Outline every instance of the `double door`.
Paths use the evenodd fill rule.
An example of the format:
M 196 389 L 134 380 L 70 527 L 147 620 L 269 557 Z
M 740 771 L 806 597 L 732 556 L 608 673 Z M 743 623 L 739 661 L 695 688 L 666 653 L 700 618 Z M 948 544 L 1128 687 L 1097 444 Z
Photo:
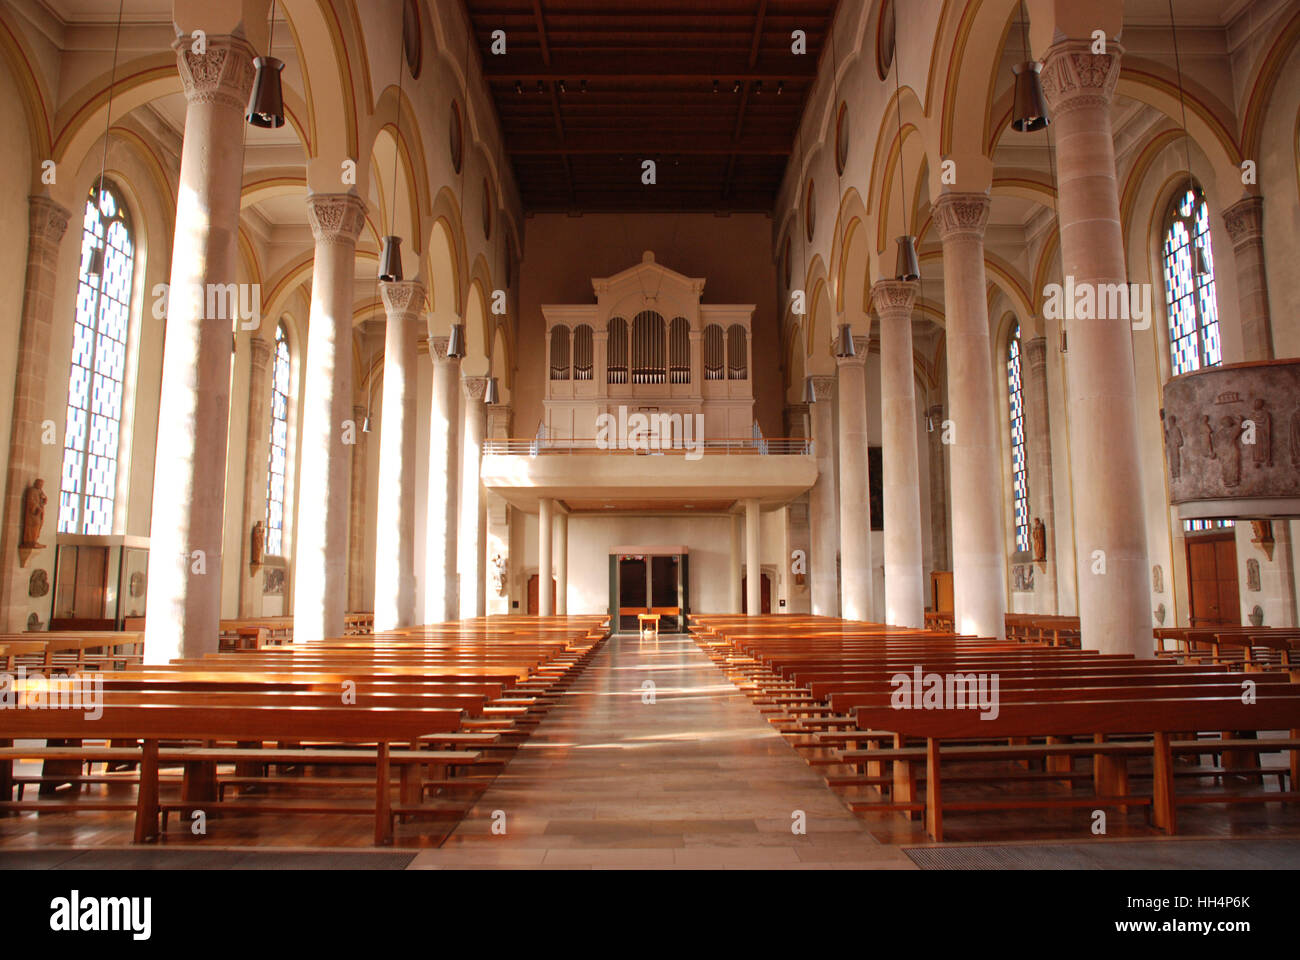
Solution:
M 660 618 L 660 631 L 664 633 L 684 631 L 688 604 L 686 584 L 687 580 L 688 557 L 683 554 L 641 555 L 618 555 L 610 557 L 611 620 L 617 618 L 618 630 L 635 631 L 638 627 L 638 614 L 658 614 Z

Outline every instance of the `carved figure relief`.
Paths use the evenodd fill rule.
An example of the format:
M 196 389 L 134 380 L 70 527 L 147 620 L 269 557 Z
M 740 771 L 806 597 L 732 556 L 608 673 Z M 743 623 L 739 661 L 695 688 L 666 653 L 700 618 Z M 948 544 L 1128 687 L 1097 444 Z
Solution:
M 1233 416 L 1223 416 L 1220 421 L 1220 426 L 1212 433 L 1212 442 L 1215 459 L 1219 460 L 1222 480 L 1226 487 L 1236 487 L 1240 481 L 1241 463 L 1240 430 L 1239 425 Z
M 1165 443 L 1170 475 L 1174 479 L 1178 479 L 1181 474 L 1181 451 L 1184 441 L 1181 429 L 1177 425 L 1177 418 L 1171 414 L 1166 420 Z
M 508 570 L 507 561 L 499 554 L 494 554 L 491 562 L 492 566 L 492 577 L 493 587 L 496 591 L 498 595 L 504 596 L 507 590 Z
M 1157 564 L 1152 566 L 1152 588 L 1155 593 L 1164 593 L 1163 574 L 1163 570 L 1161 565 Z
M 1271 415 L 1266 408 L 1265 402 L 1261 397 L 1254 401 L 1254 412 L 1251 416 L 1251 420 L 1254 424 L 1254 430 L 1253 459 L 1255 468 L 1260 469 L 1266 465 L 1272 467 L 1271 442 Z
M 35 612 L 29 615 L 27 622 L 27 630 L 30 632 L 40 631 L 44 625 Z
M 271 567 L 265 571 L 263 590 L 264 595 L 270 595 L 279 596 L 284 594 L 285 578 L 285 572 L 283 568 L 279 567 Z
M 36 569 L 32 573 L 29 579 L 29 597 L 44 597 L 49 591 L 49 584 L 48 575 L 46 571 L 42 569 Z
M 136 571 L 131 576 L 129 582 L 129 592 L 131 597 L 137 598 L 143 595 L 145 587 L 145 574 L 140 571 Z
M 1294 466 L 1300 467 L 1300 406 L 1292 415 L 1290 429 L 1291 461 Z
M 1034 588 L 1034 577 L 1032 564 L 1016 564 L 1012 566 L 1013 584 L 1013 590 L 1020 592 L 1032 592 Z
M 43 549 L 44 545 L 39 542 L 45 516 L 45 509 L 48 498 L 43 489 L 43 479 L 37 478 L 25 493 L 22 540 L 19 547 L 32 550 Z
M 1255 605 L 1252 609 L 1249 615 L 1249 619 L 1252 626 L 1259 627 L 1263 625 L 1264 617 L 1264 613 L 1262 609 L 1259 605 Z
M 1167 614 L 1165 603 L 1160 603 L 1153 612 L 1153 615 L 1157 625 L 1164 625 Z
M 1261 571 L 1259 561 L 1254 558 L 1247 559 L 1247 589 L 1252 592 L 1259 592 L 1261 589 Z

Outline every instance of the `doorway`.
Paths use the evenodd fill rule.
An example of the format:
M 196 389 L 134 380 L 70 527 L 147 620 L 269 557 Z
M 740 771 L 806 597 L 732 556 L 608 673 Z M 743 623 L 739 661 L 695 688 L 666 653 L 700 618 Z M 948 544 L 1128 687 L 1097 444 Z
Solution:
M 771 579 L 766 573 L 762 573 L 760 587 L 761 596 L 760 603 L 761 614 L 771 614 Z M 742 613 L 748 614 L 747 606 L 748 602 L 747 575 L 742 580 L 741 598 L 742 602 Z
M 638 614 L 654 613 L 660 615 L 660 633 L 682 632 L 687 612 L 687 580 L 688 558 L 684 553 L 648 553 L 610 555 L 611 620 L 616 619 L 618 631 L 638 630 Z
M 532 574 L 529 579 L 527 587 L 528 591 L 527 610 L 528 615 L 538 615 L 540 611 L 539 602 L 540 598 L 539 589 L 540 578 L 539 574 Z M 551 588 L 552 610 L 555 610 L 556 582 L 552 577 Z
M 1190 625 L 1195 628 L 1239 625 L 1241 621 L 1238 577 L 1236 561 L 1235 534 L 1230 532 L 1189 536 L 1185 539 L 1189 585 Z

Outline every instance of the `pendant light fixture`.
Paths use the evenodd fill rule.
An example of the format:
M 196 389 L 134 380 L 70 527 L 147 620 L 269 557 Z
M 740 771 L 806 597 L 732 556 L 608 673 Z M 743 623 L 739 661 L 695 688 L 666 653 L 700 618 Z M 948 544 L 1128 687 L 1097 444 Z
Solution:
M 1190 136 L 1187 123 L 1187 114 L 1173 0 L 1169 0 L 1169 9 L 1171 32 L 1174 50 L 1182 125 L 1182 129 L 1188 177 L 1188 192 L 1191 196 L 1191 209 L 1189 215 L 1182 218 L 1188 233 L 1188 241 L 1192 251 L 1192 259 L 1194 270 L 1194 283 L 1198 286 L 1201 281 L 1207 282 L 1211 272 L 1209 263 L 1203 247 L 1196 243 L 1196 234 L 1197 194 L 1193 175 L 1190 148 Z
M 464 327 L 464 323 L 456 323 L 451 326 L 450 335 L 448 341 L 447 354 L 450 359 L 462 359 L 466 356 Z
M 379 273 L 379 281 L 387 283 L 394 283 L 403 281 L 403 275 L 400 249 L 401 238 L 394 235 L 383 236 Z
M 403 15 L 399 36 L 400 48 L 398 58 L 398 89 L 394 112 L 394 149 L 391 208 L 389 212 L 389 234 L 383 237 L 381 243 L 381 253 L 378 277 L 381 282 L 390 283 L 400 282 L 404 279 L 401 254 L 401 238 L 395 234 L 395 225 L 398 195 L 398 163 L 400 155 L 400 124 L 402 93 L 405 67 L 406 33 L 406 20 Z
M 811 377 L 805 378 L 803 403 L 811 405 L 817 402 L 815 386 Z
M 1027 33 L 1027 13 L 1023 0 L 1021 4 L 1021 21 L 1023 46 L 1025 61 L 1013 67 L 1015 85 L 1012 127 L 1019 132 L 1035 132 L 1048 126 L 1051 122 L 1041 84 L 1041 64 L 1032 58 Z
M 894 69 L 896 84 L 896 120 L 899 151 L 898 167 L 900 190 L 900 213 L 906 226 L 907 214 L 905 168 L 901 116 L 901 61 L 897 39 L 897 15 L 893 20 Z M 915 282 L 920 280 L 919 260 L 915 246 L 915 239 L 910 233 L 896 238 L 898 249 L 896 264 L 895 279 L 900 281 Z
M 282 127 L 285 122 L 281 73 L 285 63 L 272 56 L 276 2 L 272 0 L 270 18 L 270 33 L 266 55 L 254 58 L 255 77 L 246 119 L 250 125 L 269 129 Z
M 836 358 L 851 358 L 857 355 L 850 323 L 841 323 L 836 340 L 835 353 Z
M 101 209 L 109 139 L 111 130 L 111 113 L 115 84 L 116 66 L 120 50 L 120 36 L 123 17 L 124 0 L 120 0 L 116 26 L 114 48 L 106 110 L 104 142 L 101 157 L 101 171 L 94 188 L 95 192 L 94 201 L 97 210 Z M 88 276 L 102 280 L 105 263 L 107 236 L 99 243 L 91 250 L 87 271 Z
M 488 376 L 483 401 L 484 405 L 497 405 L 500 401 L 499 394 L 498 379 L 494 376 Z

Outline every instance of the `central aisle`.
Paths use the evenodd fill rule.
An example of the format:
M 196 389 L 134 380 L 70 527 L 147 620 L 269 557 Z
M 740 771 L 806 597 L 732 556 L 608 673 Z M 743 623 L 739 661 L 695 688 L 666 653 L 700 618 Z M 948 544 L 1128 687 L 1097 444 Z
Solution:
M 411 867 L 821 867 L 916 868 L 899 848 L 880 845 L 688 637 L 675 635 L 644 642 L 634 636 L 610 638 L 440 850 L 421 852 Z M 793 834 L 794 811 L 803 811 L 807 834 Z M 492 834 L 493 816 L 505 822 L 505 835 Z

